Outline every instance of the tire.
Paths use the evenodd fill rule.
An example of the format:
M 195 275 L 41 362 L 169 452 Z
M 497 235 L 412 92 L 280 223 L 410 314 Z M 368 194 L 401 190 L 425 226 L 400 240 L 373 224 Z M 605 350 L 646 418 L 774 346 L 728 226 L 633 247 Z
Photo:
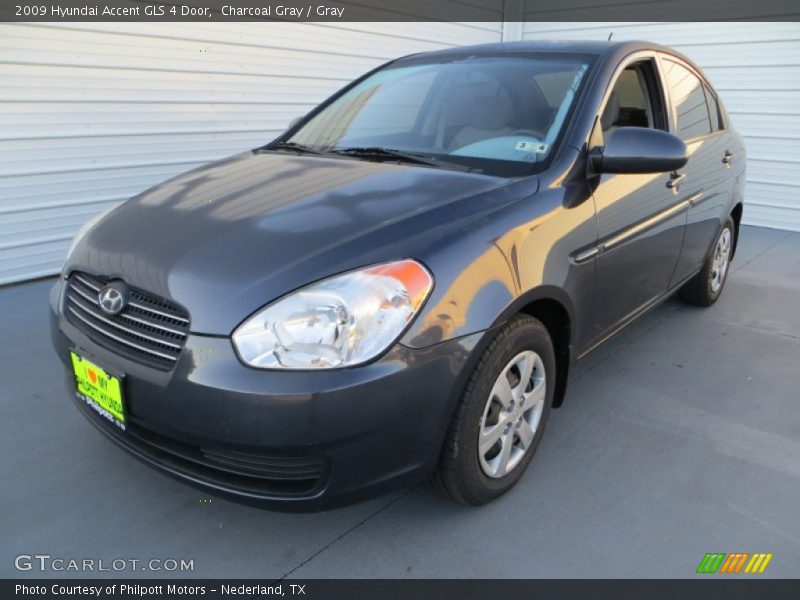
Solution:
M 713 244 L 712 249 L 702 269 L 679 290 L 679 297 L 688 304 L 703 307 L 708 307 L 715 303 L 723 291 L 730 269 L 730 264 L 733 250 L 736 240 L 736 229 L 733 219 L 729 216 L 723 225 Z M 724 254 L 724 263 L 718 262 Z
M 460 504 L 478 506 L 496 499 L 512 488 L 522 476 L 533 458 L 546 425 L 554 396 L 556 377 L 555 356 L 550 335 L 542 323 L 529 315 L 518 315 L 501 328 L 482 355 L 463 392 L 452 419 L 437 469 L 432 478 L 433 486 Z M 501 435 L 489 451 L 482 454 L 479 449 L 479 433 L 484 436 L 484 449 L 500 431 L 509 433 Z M 531 370 L 526 386 L 522 385 L 523 369 Z M 507 389 L 501 382 L 501 374 L 509 384 Z

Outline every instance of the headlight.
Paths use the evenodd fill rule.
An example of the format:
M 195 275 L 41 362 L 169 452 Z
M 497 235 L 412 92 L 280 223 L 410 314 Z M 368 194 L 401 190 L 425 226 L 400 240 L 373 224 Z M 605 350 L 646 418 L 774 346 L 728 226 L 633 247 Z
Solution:
M 240 357 L 248 365 L 261 368 L 286 369 L 326 369 L 353 366 L 370 360 L 388 348 L 401 334 L 419 311 L 433 286 L 433 279 L 427 270 L 414 260 L 402 260 L 341 274 L 307 286 L 263 308 L 238 327 L 232 337 Z
M 93 226 L 95 225 L 112 210 L 116 207 L 114 206 L 94 216 L 82 226 L 80 228 L 73 238 L 65 257 L 65 263 L 72 254 L 77 246 Z

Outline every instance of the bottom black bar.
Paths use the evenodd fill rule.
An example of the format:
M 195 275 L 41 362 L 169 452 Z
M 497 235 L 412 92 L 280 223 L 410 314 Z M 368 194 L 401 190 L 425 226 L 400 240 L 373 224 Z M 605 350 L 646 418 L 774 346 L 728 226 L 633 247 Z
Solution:
M 410 598 L 414 600 L 438 600 L 452 598 L 463 600 L 494 598 L 509 595 L 523 599 L 547 599 L 551 598 L 607 600 L 646 599 L 650 600 L 673 599 L 733 600 L 754 598 L 787 599 L 800 598 L 800 580 L 740 579 L 712 576 L 682 580 L 487 580 L 283 580 L 275 582 L 252 580 L 115 580 L 111 579 L 39 580 L 1 580 L 0 585 L 0 598 L 50 598 L 63 600 L 91 598 L 114 599 L 173 599 L 202 598 L 212 600 L 223 598 L 275 598 L 354 600 L 389 600 Z

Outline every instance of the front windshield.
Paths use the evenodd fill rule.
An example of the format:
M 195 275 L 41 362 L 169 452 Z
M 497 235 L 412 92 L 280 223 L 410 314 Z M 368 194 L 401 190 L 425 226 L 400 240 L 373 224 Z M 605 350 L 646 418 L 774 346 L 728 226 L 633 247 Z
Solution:
M 441 166 L 458 165 L 489 174 L 516 176 L 530 174 L 546 163 L 566 123 L 589 64 L 587 56 L 551 55 L 513 55 L 473 57 L 447 62 L 400 62 L 376 72 L 340 96 L 284 141 L 321 152 L 386 149 L 433 159 Z

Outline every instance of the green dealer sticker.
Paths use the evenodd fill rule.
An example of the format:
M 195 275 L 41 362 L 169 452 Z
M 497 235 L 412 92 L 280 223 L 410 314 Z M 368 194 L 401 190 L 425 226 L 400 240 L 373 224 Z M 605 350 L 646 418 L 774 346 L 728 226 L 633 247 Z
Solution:
M 121 428 L 125 429 L 125 418 L 120 379 L 108 373 L 81 356 L 71 352 L 71 359 L 76 382 L 76 387 L 78 395 L 100 414 L 113 422 Z

